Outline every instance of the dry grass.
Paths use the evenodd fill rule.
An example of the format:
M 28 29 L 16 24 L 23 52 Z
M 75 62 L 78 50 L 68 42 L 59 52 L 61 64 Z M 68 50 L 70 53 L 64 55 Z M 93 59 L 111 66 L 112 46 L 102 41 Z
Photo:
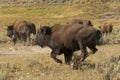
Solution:
M 104 70 L 104 72 L 103 74 L 99 73 L 97 65 L 105 65 L 102 63 L 106 63 L 106 60 L 108 60 L 113 56 L 113 57 L 118 56 L 120 55 L 119 50 L 120 46 L 118 45 L 108 45 L 104 46 L 98 46 L 98 50 L 99 50 L 96 54 L 92 55 L 89 56 L 84 63 L 86 64 L 80 66 L 79 70 L 74 70 L 69 66 L 65 64 L 59 64 L 53 61 L 55 60 L 51 59 L 49 53 L 51 52 L 43 53 L 39 53 L 27 54 L 9 55 L 1 55 L 0 58 L 0 80 L 41 80 L 39 79 L 46 80 L 80 80 L 105 80 L 103 75 L 108 68 L 112 66 L 106 67 L 102 66 L 98 67 L 102 70 Z M 117 65 L 116 69 L 120 69 L 119 64 L 115 64 Z M 63 55 L 59 56 L 63 61 Z M 90 65 L 94 64 L 95 67 L 90 66 Z M 118 60 L 118 63 L 119 63 L 120 60 Z M 108 62 L 107 64 L 109 64 L 109 60 Z M 119 73 L 118 71 L 117 75 Z M 115 63 L 114 61 L 113 63 Z

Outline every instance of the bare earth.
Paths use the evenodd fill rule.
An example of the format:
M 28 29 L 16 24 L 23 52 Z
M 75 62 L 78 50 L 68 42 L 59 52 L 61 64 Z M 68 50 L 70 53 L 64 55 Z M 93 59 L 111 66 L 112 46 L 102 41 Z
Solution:
M 8 47 L 4 47 L 0 48 L 0 55 L 9 55 L 14 54 L 12 55 L 19 54 L 29 54 L 42 53 L 50 53 L 51 49 L 47 48 L 49 47 L 43 48 L 42 48 L 38 46 L 19 46 L 21 47 L 15 46 L 12 46 Z

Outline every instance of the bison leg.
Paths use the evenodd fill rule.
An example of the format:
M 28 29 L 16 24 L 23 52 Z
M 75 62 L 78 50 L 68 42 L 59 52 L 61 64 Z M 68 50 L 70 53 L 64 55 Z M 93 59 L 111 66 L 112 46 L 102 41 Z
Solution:
M 56 57 L 58 53 L 58 51 L 52 51 L 51 53 L 51 57 L 58 63 L 62 63 L 62 61 L 56 58 Z
M 80 61 L 84 61 L 85 60 L 87 56 L 87 52 L 86 45 L 81 42 L 79 42 L 79 46 L 81 51 Z
M 18 39 L 21 40 L 21 38 L 20 33 L 17 33 Z
M 81 51 L 81 55 L 75 59 L 75 61 L 73 63 L 73 69 L 78 69 L 78 66 L 80 62 L 85 60 L 87 57 L 87 52 L 86 45 L 80 42 L 79 43 L 80 49 Z
M 97 49 L 95 45 L 88 45 L 88 47 L 91 51 L 88 53 L 91 54 L 91 53 L 94 54 L 97 50 Z
M 72 58 L 72 52 L 67 52 L 69 53 L 64 53 L 65 63 L 69 65 Z
M 21 37 L 24 43 L 24 47 L 27 40 L 27 35 L 25 33 L 21 33 Z
M 17 40 L 17 36 L 16 33 L 13 37 L 12 41 L 13 41 L 15 47 L 15 45 Z
M 18 38 L 13 38 L 12 41 L 13 39 L 14 46 L 15 46 L 17 39 Z
M 31 38 L 29 33 L 28 37 L 29 41 L 28 39 L 28 44 L 31 44 L 32 43 Z
M 31 43 L 31 39 L 30 34 L 31 33 L 27 32 L 27 39 L 28 43 Z

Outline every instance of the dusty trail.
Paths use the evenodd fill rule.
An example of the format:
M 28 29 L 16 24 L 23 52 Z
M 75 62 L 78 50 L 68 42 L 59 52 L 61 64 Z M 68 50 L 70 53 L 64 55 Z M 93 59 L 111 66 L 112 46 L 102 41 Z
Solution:
M 24 54 L 29 54 L 42 53 L 50 53 L 51 49 L 47 48 L 49 47 L 43 48 L 42 48 L 38 46 L 24 46 L 16 47 L 12 46 L 10 47 L 6 47 L 0 48 L 0 55 L 11 55 Z

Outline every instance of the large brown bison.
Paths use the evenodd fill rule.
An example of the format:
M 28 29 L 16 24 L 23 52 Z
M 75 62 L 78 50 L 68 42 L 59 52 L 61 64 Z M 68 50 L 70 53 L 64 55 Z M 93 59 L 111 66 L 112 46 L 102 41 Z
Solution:
M 84 25 L 73 24 L 61 25 L 57 24 L 59 25 L 51 26 L 53 27 L 46 26 L 40 27 L 40 28 L 36 36 L 36 38 L 34 42 L 32 43 L 35 44 L 36 44 L 42 47 L 48 46 L 49 47 L 52 49 L 51 56 L 56 62 L 61 63 L 63 62 L 61 60 L 57 58 L 57 55 L 59 55 L 63 53 L 65 58 L 65 63 L 68 64 L 69 64 L 72 58 L 73 52 L 77 50 L 81 50 L 82 54 L 81 53 L 81 58 L 78 60 L 84 61 L 87 56 L 87 51 L 86 47 L 90 48 L 91 52 L 94 53 L 98 50 L 97 49 L 96 46 L 98 42 L 101 37 L 101 32 L 92 27 L 84 27 Z
M 89 20 L 78 19 L 74 19 L 69 23 L 67 24 L 79 24 L 88 25 L 86 26 L 90 27 L 88 26 L 93 27 L 93 25 L 91 21 Z
M 13 24 L 8 26 L 7 29 L 7 35 L 12 38 L 12 39 L 14 43 L 15 46 L 17 39 L 25 41 L 24 42 L 24 46 L 25 44 L 25 43 L 27 40 L 28 37 L 29 41 L 31 40 L 30 36 L 31 34 L 35 35 L 36 33 L 36 29 L 35 24 L 34 24 L 31 22 L 30 22 L 23 20 L 16 20 Z
M 99 26 L 99 28 L 103 34 L 107 34 L 106 35 L 111 33 L 113 29 L 113 25 L 108 23 L 104 23 L 104 24 Z

